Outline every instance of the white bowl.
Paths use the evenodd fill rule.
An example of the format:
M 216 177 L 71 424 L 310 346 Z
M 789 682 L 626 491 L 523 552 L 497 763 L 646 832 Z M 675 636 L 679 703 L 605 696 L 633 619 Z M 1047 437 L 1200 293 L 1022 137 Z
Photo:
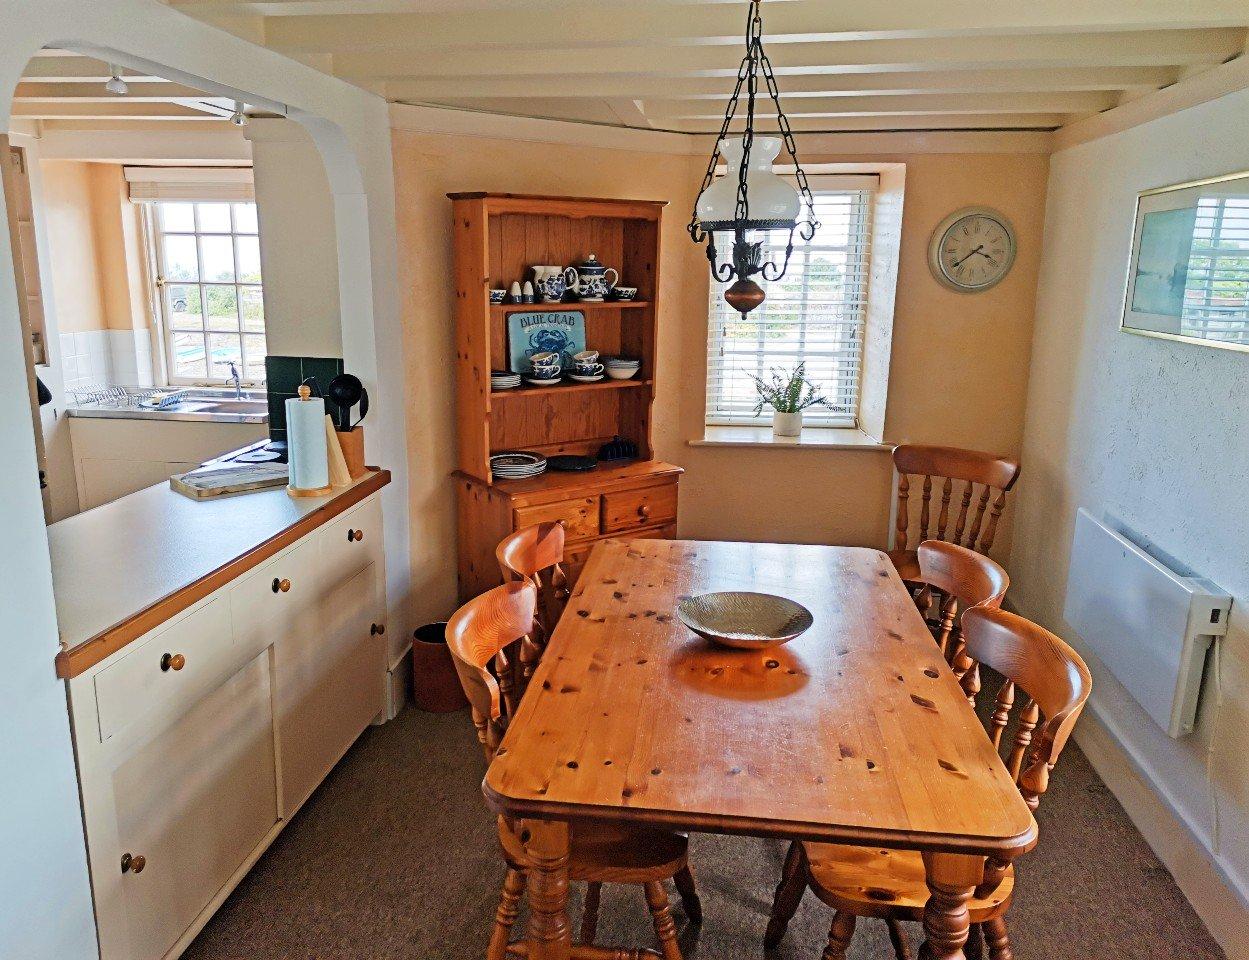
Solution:
M 626 380 L 635 376 L 638 371 L 637 367 L 628 368 L 608 367 L 606 371 L 608 377 L 618 380 Z

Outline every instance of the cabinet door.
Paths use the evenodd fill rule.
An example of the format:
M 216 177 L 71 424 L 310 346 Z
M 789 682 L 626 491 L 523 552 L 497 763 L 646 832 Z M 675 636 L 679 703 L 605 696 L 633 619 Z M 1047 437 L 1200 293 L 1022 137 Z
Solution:
M 120 898 L 131 945 L 127 960 L 149 960 L 163 956 L 214 897 L 278 821 L 269 663 L 267 652 L 254 659 L 167 728 L 126 757 L 112 773 L 119 847 L 111 869 L 121 873 Z M 142 871 L 121 871 L 122 855 L 145 858 Z
M 293 632 L 275 642 L 275 679 L 283 816 L 289 816 L 300 806 L 370 722 L 383 709 L 386 674 L 384 637 L 373 633 L 372 625 L 382 623 L 376 565 L 371 563 L 347 580 L 325 588 L 319 629 Z

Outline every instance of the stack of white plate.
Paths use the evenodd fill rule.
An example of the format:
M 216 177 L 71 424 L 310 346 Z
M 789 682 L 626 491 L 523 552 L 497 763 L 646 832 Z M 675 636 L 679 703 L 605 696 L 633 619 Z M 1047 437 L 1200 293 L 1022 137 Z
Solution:
M 624 380 L 633 377 L 639 371 L 640 365 L 639 360 L 622 357 L 614 357 L 606 360 L 605 366 L 607 374 L 611 379 Z
M 521 381 L 521 375 L 513 372 L 496 370 L 491 372 L 491 386 L 493 390 L 505 390 L 517 387 Z
M 493 476 L 497 479 L 523 479 L 540 475 L 545 471 L 547 464 L 546 458 L 536 453 L 521 451 L 506 451 L 491 456 L 490 463 Z

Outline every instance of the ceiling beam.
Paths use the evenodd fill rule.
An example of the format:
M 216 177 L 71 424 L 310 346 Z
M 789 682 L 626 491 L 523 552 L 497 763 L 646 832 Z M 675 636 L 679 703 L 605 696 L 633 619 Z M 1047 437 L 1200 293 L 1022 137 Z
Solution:
M 601 46 L 607 37 L 616 46 L 741 46 L 746 29 L 745 4 L 696 4 L 674 9 L 671 4 L 636 3 L 565 10 L 533 10 L 515 3 L 499 5 L 483 17 L 479 11 L 439 13 L 367 13 L 267 18 L 264 27 L 265 44 L 277 50 L 355 52 L 418 50 L 526 48 L 553 45 L 569 48 Z M 894 0 L 885 4 L 815 0 L 769 3 L 765 12 L 766 42 L 773 48 L 789 44 L 872 39 L 977 37 L 1038 31 L 1054 35 L 1245 26 L 1245 0 L 1100 0 L 1080 4 L 1064 0 L 1032 0 L 1026 3 L 985 3 L 980 0 Z
M 36 57 L 29 62 L 23 72 L 23 79 L 44 82 L 79 82 L 98 81 L 102 83 L 111 77 L 109 66 L 101 61 L 85 57 Z M 157 82 L 165 82 L 164 78 L 141 74 L 131 70 L 122 69 L 119 74 L 128 81 Z
M 1115 106 L 1119 98 L 1115 94 L 1103 92 L 1055 92 L 1047 93 L 961 95 L 925 94 L 910 96 L 878 96 L 815 98 L 798 98 L 786 106 L 786 114 L 789 118 L 830 116 L 948 114 L 1095 113 Z M 661 126 L 665 120 L 714 120 L 723 118 L 725 112 L 720 104 L 704 101 L 660 100 L 644 102 L 645 114 Z M 757 116 L 775 116 L 773 105 L 769 99 L 758 104 Z
M 121 96 L 111 103 L 99 103 L 88 101 L 67 104 L 63 103 L 14 102 L 11 115 L 15 117 L 70 120 L 131 120 L 136 119 L 153 120 L 216 120 L 225 119 L 223 114 L 173 103 L 128 103 Z
M 916 72 L 789 75 L 781 81 L 782 98 L 873 95 L 907 95 L 933 92 L 950 93 L 1027 92 L 1050 90 L 1075 91 L 1115 91 L 1155 89 L 1175 82 L 1181 72 L 1177 67 L 1091 67 L 1060 70 L 1042 69 L 961 70 Z M 616 97 L 625 89 L 634 97 L 725 100 L 733 85 L 732 77 L 634 77 L 624 81 L 618 77 L 591 74 L 573 77 L 548 77 L 529 74 L 506 78 L 477 76 L 433 79 L 392 80 L 384 83 L 383 94 L 389 100 L 431 101 L 465 97 L 486 97 L 528 99 L 534 97 Z
M 125 95 L 113 94 L 105 89 L 103 83 L 35 82 L 20 82 L 15 90 L 14 99 L 21 101 L 35 101 L 48 103 L 93 101 L 102 102 L 163 102 L 175 99 L 201 99 L 209 96 L 202 91 L 192 87 L 169 83 L 148 83 L 127 79 L 128 91 Z
M 1158 31 L 1123 34 L 1036 35 L 987 38 L 957 37 L 938 39 L 867 40 L 792 45 L 779 48 L 770 56 L 777 73 L 827 74 L 999 69 L 1058 69 L 1096 67 L 1180 66 L 1221 62 L 1244 51 L 1246 35 L 1244 28 L 1230 29 Z M 516 75 L 564 76 L 590 74 L 622 76 L 736 77 L 741 51 L 718 46 L 633 48 L 612 46 L 595 49 L 465 50 L 418 51 L 403 48 L 404 38 L 396 34 L 390 52 L 334 53 L 334 74 L 347 79 L 449 78 L 463 75 L 506 78 Z
M 1053 130 L 1071 121 L 1072 117 L 1066 114 L 991 114 L 985 115 L 943 114 L 911 117 L 867 116 L 816 118 L 797 118 L 791 121 L 792 129 L 798 132 L 809 132 L 955 130 Z M 715 134 L 720 125 L 694 121 L 688 122 L 675 121 L 670 125 L 662 125 L 663 129 L 702 134 Z M 772 127 L 766 127 L 762 132 L 776 132 Z M 740 125 L 735 125 L 731 130 L 740 131 Z

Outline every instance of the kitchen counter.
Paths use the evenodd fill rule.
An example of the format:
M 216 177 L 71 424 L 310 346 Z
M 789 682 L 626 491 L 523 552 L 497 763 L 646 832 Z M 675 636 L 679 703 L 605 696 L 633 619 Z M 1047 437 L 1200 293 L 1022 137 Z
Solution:
M 175 492 L 166 484 L 155 485 L 47 527 L 62 651 L 57 657 L 57 675 L 68 679 L 87 669 L 388 484 L 390 472 L 376 469 L 350 486 L 322 498 L 293 498 L 282 488 L 211 500 L 194 501 Z
M 95 419 L 156 420 L 183 422 L 261 424 L 269 422 L 267 395 L 263 393 L 245 392 L 238 396 L 226 391 L 190 389 L 175 391 L 180 395 L 177 401 L 159 408 L 148 403 L 153 394 L 170 391 L 138 390 L 115 386 L 89 395 L 91 399 L 67 403 L 66 412 L 69 417 Z

